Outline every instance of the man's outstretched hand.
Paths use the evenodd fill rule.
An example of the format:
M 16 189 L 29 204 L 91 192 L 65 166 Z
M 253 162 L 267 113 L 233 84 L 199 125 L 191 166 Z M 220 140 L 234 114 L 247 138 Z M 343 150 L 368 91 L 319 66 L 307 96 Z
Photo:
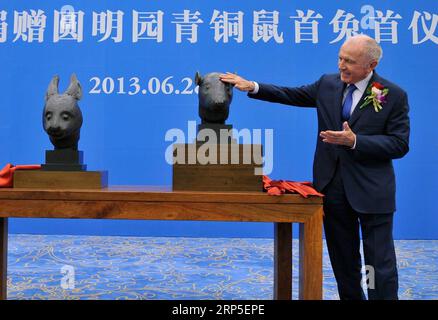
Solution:
M 320 136 L 323 140 L 321 141 L 328 143 L 348 146 L 348 147 L 352 148 L 355 145 L 356 137 L 354 133 L 351 129 L 348 124 L 348 122 L 344 122 L 343 125 L 343 131 L 322 131 L 320 132 Z
M 227 72 L 226 74 L 220 74 L 220 76 L 219 77 L 221 81 L 232 84 L 235 88 L 241 91 L 245 91 L 248 92 L 252 91 L 256 88 L 255 87 L 254 83 L 243 78 L 235 74 Z

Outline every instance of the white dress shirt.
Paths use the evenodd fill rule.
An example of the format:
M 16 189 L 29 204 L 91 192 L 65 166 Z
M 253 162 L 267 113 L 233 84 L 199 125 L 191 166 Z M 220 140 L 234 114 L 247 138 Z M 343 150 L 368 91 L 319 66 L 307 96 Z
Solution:
M 374 72 L 370 72 L 365 78 L 353 84 L 355 85 L 357 89 L 353 92 L 352 97 L 352 106 L 350 111 L 350 115 L 352 114 L 365 91 L 366 91 L 368 83 L 371 78 Z M 342 104 L 342 106 L 344 102 L 348 91 L 348 87 L 350 86 L 346 86 L 345 91 L 344 89 Z

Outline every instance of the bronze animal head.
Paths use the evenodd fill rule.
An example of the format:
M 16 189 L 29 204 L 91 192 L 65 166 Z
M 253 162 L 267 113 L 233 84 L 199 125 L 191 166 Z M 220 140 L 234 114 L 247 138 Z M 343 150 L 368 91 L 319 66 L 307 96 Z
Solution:
M 198 95 L 199 101 L 199 115 L 202 120 L 202 123 L 213 123 L 224 124 L 229 114 L 229 107 L 231 103 L 233 94 L 233 85 L 222 82 L 219 78 L 220 73 L 215 72 L 206 74 L 205 76 L 201 76 L 198 71 L 195 76 L 195 82 L 199 87 L 199 91 Z
M 43 115 L 43 126 L 49 137 L 55 149 L 70 149 L 77 150 L 80 136 L 80 131 L 83 121 L 82 114 L 77 102 L 82 96 L 82 90 L 75 73 L 71 77 L 69 88 L 62 94 L 58 94 L 59 76 L 54 76 L 50 83 L 46 94 Z

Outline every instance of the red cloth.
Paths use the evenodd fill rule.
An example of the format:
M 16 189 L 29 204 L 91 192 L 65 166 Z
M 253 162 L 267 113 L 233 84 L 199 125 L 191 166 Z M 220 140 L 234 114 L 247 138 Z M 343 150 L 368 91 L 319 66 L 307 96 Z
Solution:
M 10 164 L 7 164 L 4 168 L 0 170 L 0 188 L 2 187 L 6 188 L 11 187 L 13 187 L 13 174 L 15 170 L 34 170 L 39 169 L 42 167 L 39 165 L 20 165 L 14 166 Z
M 267 176 L 263 176 L 263 180 L 264 190 L 266 190 L 269 195 L 279 195 L 287 193 L 298 193 L 304 197 L 307 198 L 309 195 L 312 196 L 324 197 L 324 195 L 318 192 L 313 188 L 312 183 L 308 182 L 298 182 L 282 180 L 272 180 Z

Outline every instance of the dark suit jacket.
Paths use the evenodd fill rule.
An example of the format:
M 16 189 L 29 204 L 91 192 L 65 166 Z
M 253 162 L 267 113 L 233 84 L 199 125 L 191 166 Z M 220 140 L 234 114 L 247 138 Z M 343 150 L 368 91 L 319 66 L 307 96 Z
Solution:
M 260 84 L 259 92 L 255 95 L 249 94 L 251 98 L 290 105 L 305 107 L 316 107 L 318 118 L 318 135 L 313 167 L 313 179 L 314 185 L 319 191 L 323 192 L 333 176 L 338 162 L 340 168 L 347 197 L 353 209 L 361 213 L 389 213 L 395 211 L 395 178 L 392 159 L 403 157 L 409 150 L 409 137 L 410 127 L 408 113 L 409 109 L 407 95 L 401 88 L 374 73 L 369 83 L 378 82 L 388 89 L 387 101 L 380 112 L 376 113 L 372 104 L 360 109 L 359 107 L 368 93 L 365 92 L 349 119 L 349 126 L 356 135 L 356 146 L 354 150 L 347 147 L 324 143 L 319 136 L 319 131 L 332 130 L 342 130 L 342 122 L 341 117 L 343 92 L 346 86 L 340 79 L 340 74 L 324 75 L 316 82 L 310 85 L 294 88 Z

